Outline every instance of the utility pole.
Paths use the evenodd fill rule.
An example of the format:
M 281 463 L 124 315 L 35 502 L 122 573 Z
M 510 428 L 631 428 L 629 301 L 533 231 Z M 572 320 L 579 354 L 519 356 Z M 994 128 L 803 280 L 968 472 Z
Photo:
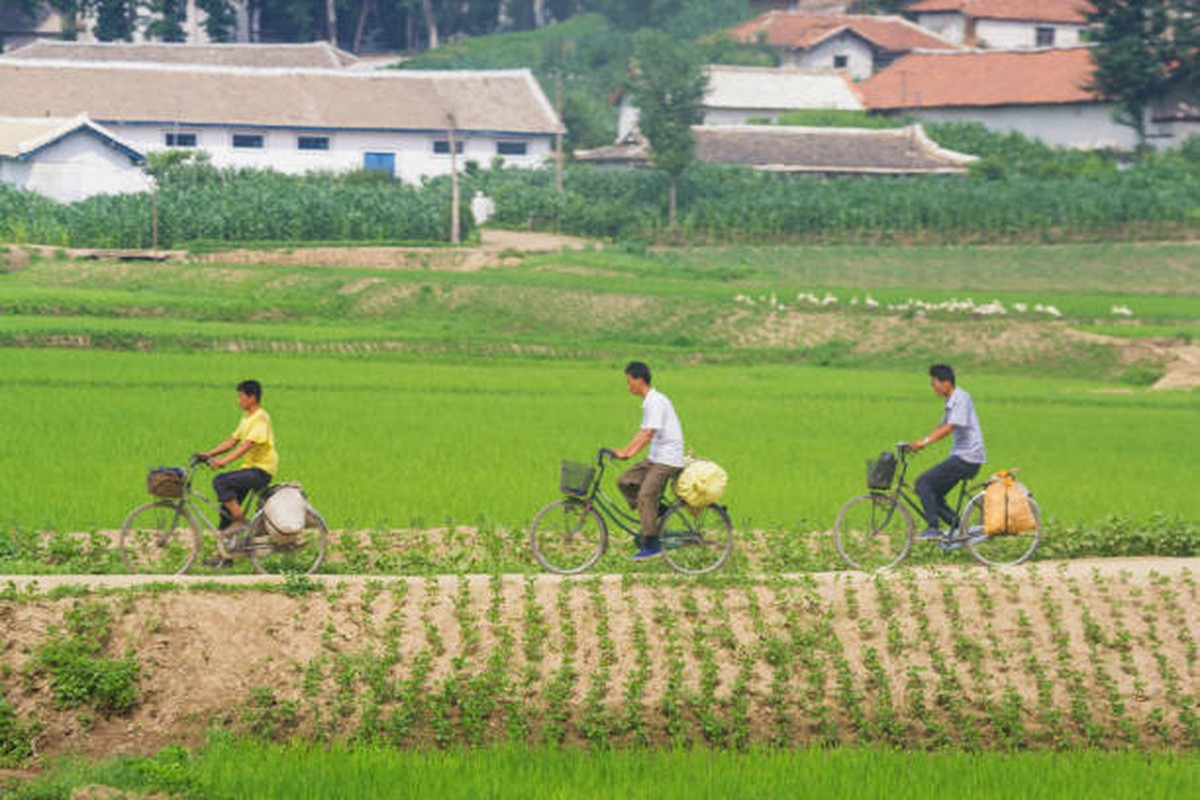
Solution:
M 460 191 L 457 168 L 457 146 L 456 123 L 455 115 L 451 112 L 447 117 L 449 128 L 448 133 L 450 156 L 452 203 L 451 212 L 451 229 L 450 236 L 452 244 L 457 245 L 461 243 L 460 196 Z
M 556 189 L 560 197 L 564 194 L 564 161 L 562 125 L 563 104 L 562 77 L 561 68 L 556 73 L 556 111 L 559 129 L 556 134 Z

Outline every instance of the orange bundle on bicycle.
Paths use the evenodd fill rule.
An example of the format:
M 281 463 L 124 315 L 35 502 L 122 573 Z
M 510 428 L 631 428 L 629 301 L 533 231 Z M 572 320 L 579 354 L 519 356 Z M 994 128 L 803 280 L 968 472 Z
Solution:
M 1015 470 L 1005 470 L 996 473 L 986 488 L 984 498 L 984 533 L 989 536 L 1018 534 L 1038 528 L 1038 522 L 1029 501 L 1030 494 L 1026 486 L 1015 479 Z

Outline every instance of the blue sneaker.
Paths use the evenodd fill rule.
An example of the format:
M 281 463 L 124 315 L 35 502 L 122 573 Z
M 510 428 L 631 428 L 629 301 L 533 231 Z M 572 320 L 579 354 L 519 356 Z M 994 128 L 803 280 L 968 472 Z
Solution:
M 917 534 L 915 538 L 919 541 L 943 541 L 944 537 L 940 530 L 933 528 L 929 528 Z
M 638 561 L 644 561 L 656 558 L 662 555 L 662 548 L 660 544 L 656 543 L 652 545 L 643 547 L 633 556 L 633 560 Z

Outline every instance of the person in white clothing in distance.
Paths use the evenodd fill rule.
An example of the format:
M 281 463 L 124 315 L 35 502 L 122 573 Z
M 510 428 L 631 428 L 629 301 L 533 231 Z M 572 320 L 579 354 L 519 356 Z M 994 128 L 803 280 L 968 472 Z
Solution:
M 684 466 L 684 443 L 680 421 L 670 400 L 661 392 L 652 388 L 650 368 L 642 362 L 633 361 L 626 366 L 625 373 L 628 388 L 631 393 L 642 398 L 642 418 L 639 428 L 627 446 L 612 450 L 615 457 L 622 460 L 632 458 L 650 444 L 649 455 L 623 473 L 618 480 L 618 487 L 632 508 L 637 509 L 643 533 L 634 560 L 644 560 L 658 557 L 662 552 L 659 531 L 660 506 L 663 493 L 669 481 L 678 475 Z

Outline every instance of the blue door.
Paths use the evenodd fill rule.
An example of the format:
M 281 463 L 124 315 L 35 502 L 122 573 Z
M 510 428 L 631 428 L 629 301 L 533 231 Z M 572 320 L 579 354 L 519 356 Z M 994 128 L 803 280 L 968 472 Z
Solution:
M 395 176 L 395 153 L 380 153 L 366 152 L 364 155 L 364 170 L 371 172 L 385 172 L 390 178 Z

